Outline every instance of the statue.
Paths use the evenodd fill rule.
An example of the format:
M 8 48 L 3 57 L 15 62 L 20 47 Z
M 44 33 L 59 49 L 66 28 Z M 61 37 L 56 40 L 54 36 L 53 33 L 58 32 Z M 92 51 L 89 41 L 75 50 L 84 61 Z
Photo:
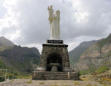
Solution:
M 52 5 L 48 7 L 49 15 L 50 29 L 50 39 L 53 40 L 59 40 L 60 38 L 60 11 L 58 9 L 54 15 L 54 11 Z

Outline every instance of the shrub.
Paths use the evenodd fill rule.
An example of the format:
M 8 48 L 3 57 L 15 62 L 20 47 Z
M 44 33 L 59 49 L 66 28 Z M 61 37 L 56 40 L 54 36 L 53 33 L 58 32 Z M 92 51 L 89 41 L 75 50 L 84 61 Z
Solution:
M 4 77 L 0 77 L 0 82 L 5 81 L 5 78 Z
M 109 69 L 107 66 L 103 66 L 99 67 L 96 71 L 96 73 L 102 73 Z
M 82 70 L 78 73 L 81 75 L 84 75 L 90 73 L 90 71 L 88 70 Z

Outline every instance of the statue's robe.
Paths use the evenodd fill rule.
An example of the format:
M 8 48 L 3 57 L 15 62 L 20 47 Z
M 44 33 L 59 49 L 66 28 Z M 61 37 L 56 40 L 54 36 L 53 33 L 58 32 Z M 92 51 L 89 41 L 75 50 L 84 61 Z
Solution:
M 55 16 L 57 15 L 53 16 L 53 19 L 51 24 L 50 25 L 51 29 L 50 27 L 50 39 L 55 40 L 59 40 L 60 38 L 60 29 L 59 20 L 59 16 Z
M 50 39 L 53 40 L 59 40 L 60 38 L 60 14 L 59 10 L 55 12 L 57 13 L 56 14 L 52 13 L 54 12 L 52 8 L 52 6 L 50 7 L 48 7 L 49 12 L 49 16 L 50 28 Z

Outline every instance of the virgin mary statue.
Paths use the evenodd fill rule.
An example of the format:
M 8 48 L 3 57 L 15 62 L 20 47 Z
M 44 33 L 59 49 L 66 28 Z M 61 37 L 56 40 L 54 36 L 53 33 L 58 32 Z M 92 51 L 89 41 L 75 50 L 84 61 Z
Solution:
M 53 40 L 59 40 L 60 38 L 60 11 L 58 9 L 54 15 L 54 11 L 53 8 L 54 7 L 50 6 L 48 8 L 49 13 L 49 17 L 50 27 L 50 39 Z

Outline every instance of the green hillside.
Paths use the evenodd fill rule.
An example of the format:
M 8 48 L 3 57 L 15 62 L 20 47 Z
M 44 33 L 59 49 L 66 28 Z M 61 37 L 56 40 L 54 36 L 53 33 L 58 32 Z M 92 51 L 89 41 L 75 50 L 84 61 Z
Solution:
M 14 48 L 7 49 L 1 52 L 0 51 L 1 60 L 7 65 L 11 67 L 15 70 L 19 72 L 26 73 L 31 73 L 33 69 L 33 65 L 37 64 L 36 65 L 39 63 L 40 55 L 38 51 L 36 50 L 38 49 L 32 48 L 23 47 L 17 46 L 12 47 Z
M 38 50 L 39 49 L 33 48 L 35 47 L 31 48 L 18 46 L 14 44 L 9 40 L 3 37 L 0 37 L 0 70 L 4 69 L 8 69 L 8 75 L 11 76 L 9 77 L 18 75 L 23 74 L 21 75 L 31 74 L 34 68 L 39 64 L 40 58 L 40 54 Z

